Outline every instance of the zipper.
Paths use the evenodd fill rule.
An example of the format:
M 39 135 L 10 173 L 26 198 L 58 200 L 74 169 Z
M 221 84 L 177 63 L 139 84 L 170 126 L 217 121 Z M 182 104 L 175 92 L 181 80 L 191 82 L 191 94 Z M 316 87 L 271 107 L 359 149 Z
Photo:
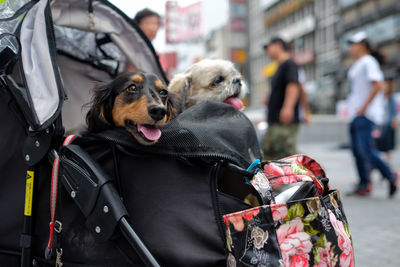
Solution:
M 221 164 L 216 162 L 212 169 L 210 183 L 210 188 L 215 218 L 219 232 L 222 242 L 223 240 L 223 245 L 225 252 L 226 250 L 226 240 L 224 224 L 223 219 L 221 212 L 221 208 L 219 198 L 217 191 L 217 185 L 218 181 L 217 180 L 217 176 L 219 172 Z

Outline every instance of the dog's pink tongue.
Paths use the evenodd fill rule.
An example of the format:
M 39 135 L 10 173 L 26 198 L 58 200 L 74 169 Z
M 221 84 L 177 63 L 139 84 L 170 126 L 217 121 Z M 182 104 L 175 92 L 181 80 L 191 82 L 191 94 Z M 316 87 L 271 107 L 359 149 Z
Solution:
M 239 110 L 243 108 L 244 105 L 243 104 L 242 100 L 237 97 L 231 97 L 227 99 L 224 102 L 233 106 L 237 109 Z
M 138 125 L 138 131 L 142 133 L 147 139 L 151 141 L 155 141 L 158 140 L 161 136 L 161 130 L 157 128 L 151 126 L 147 126 L 139 124 Z

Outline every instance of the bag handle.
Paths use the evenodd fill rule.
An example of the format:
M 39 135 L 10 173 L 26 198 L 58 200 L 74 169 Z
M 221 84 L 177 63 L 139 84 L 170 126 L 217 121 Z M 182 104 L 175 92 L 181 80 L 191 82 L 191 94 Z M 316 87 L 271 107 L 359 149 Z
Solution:
M 328 181 L 330 180 L 326 177 L 325 173 L 320 164 L 313 159 L 305 155 L 295 155 L 275 161 L 266 161 L 262 162 L 259 160 L 254 161 L 247 170 L 228 162 L 224 162 L 224 166 L 244 176 L 247 183 L 253 187 L 259 194 L 259 198 L 264 206 L 275 202 L 273 187 L 277 185 L 287 185 L 300 182 L 312 182 L 316 187 L 319 196 L 323 196 L 325 192 L 329 190 Z
M 275 200 L 274 199 L 273 190 L 268 180 L 264 175 L 262 171 L 259 169 L 260 165 L 260 160 L 255 160 L 247 169 L 247 170 L 234 164 L 230 163 L 226 161 L 222 161 L 222 165 L 227 168 L 241 175 L 245 178 L 245 182 L 251 186 L 256 190 L 258 194 L 257 199 L 264 205 L 268 205 Z
M 318 162 L 311 158 L 305 155 L 298 154 L 288 157 L 284 158 L 280 160 L 274 161 L 267 161 L 261 163 L 261 167 L 266 177 L 272 185 L 277 185 L 290 184 L 300 182 L 304 182 L 311 181 L 316 185 L 319 195 L 323 195 L 326 190 L 329 190 L 329 186 L 327 182 L 327 178 L 325 172 L 322 167 Z

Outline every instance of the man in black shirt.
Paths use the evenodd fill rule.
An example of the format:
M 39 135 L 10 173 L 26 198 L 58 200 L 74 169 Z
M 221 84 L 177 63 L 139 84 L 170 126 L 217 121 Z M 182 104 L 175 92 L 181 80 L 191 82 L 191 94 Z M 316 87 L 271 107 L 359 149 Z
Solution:
M 280 65 L 271 79 L 270 95 L 268 101 L 268 114 L 267 119 L 269 126 L 266 134 L 264 138 L 263 147 L 265 159 L 270 160 L 279 159 L 296 153 L 296 137 L 298 129 L 299 117 L 299 100 L 300 90 L 298 78 L 298 66 L 291 58 L 287 43 L 279 38 L 273 38 L 270 43 L 264 46 L 269 57 Z

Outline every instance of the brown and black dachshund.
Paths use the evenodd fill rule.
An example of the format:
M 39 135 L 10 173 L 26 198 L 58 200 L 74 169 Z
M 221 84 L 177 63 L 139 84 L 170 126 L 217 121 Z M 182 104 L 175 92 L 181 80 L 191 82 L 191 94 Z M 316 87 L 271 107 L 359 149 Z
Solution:
M 159 128 L 171 119 L 173 115 L 173 107 L 172 96 L 168 93 L 167 88 L 163 81 L 153 74 L 143 73 L 126 73 L 118 77 L 114 80 L 106 84 L 94 87 L 94 94 L 86 119 L 89 132 L 96 132 L 115 127 L 122 127 L 126 130 L 140 143 L 144 145 L 151 145 L 157 142 L 161 135 L 161 131 Z

